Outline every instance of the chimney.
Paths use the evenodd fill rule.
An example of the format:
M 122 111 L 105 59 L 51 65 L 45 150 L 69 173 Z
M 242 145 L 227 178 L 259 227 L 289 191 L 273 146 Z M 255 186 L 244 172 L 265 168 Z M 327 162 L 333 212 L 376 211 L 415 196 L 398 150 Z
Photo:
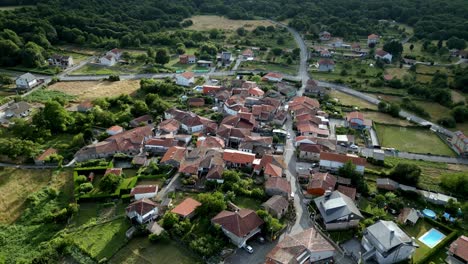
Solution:
M 324 195 L 326 200 L 330 198 L 332 192 L 330 190 L 326 190 Z

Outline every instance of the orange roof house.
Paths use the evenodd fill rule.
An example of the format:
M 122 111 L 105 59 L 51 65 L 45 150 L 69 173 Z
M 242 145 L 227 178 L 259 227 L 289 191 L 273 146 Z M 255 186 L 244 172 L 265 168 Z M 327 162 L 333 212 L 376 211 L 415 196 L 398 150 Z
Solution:
M 311 178 L 308 185 L 307 190 L 308 193 L 314 195 L 319 196 L 323 195 L 326 191 L 334 191 L 337 180 L 338 179 L 336 177 L 328 173 L 314 173 Z
M 183 218 L 189 218 L 189 219 L 194 216 L 196 208 L 202 205 L 201 204 L 201 203 L 191 198 L 187 198 L 183 201 L 173 209 L 172 208 L 171 212 L 176 214 Z

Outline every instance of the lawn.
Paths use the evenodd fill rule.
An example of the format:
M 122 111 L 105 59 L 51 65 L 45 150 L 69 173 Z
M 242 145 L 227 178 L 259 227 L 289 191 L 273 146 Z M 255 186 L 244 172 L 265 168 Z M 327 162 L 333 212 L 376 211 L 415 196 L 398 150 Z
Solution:
M 224 17 L 212 15 L 201 15 L 195 16 L 189 18 L 194 24 L 187 28 L 190 30 L 203 31 L 214 29 L 227 30 L 231 30 L 233 31 L 241 27 L 243 27 L 248 30 L 252 30 L 259 26 L 269 26 L 274 24 L 269 21 L 265 20 L 234 20 L 228 19 Z
M 172 241 L 156 243 L 152 243 L 145 237 L 138 237 L 133 239 L 125 246 L 121 249 L 110 259 L 109 263 L 125 263 L 129 264 L 160 263 L 188 264 L 197 263 L 201 263 L 201 260 L 191 252 L 184 246 L 178 245 L 176 242 Z
M 364 111 L 363 113 L 365 117 L 366 118 L 378 123 L 391 124 L 395 125 L 406 126 L 411 125 L 411 123 L 405 119 L 396 118 L 384 113 L 373 111 Z
M 25 97 L 23 98 L 27 101 L 30 102 L 34 102 L 45 103 L 49 101 L 55 101 L 58 99 L 67 101 L 71 101 L 75 99 L 76 98 L 74 95 L 65 93 L 61 91 L 57 90 L 53 90 L 47 89 L 41 88 L 43 89 L 36 90 L 31 93 Z
M 417 239 L 416 241 L 419 246 L 413 255 L 413 261 L 417 261 L 426 255 L 431 249 L 418 239 L 428 231 L 435 227 L 423 219 L 420 219 L 414 226 L 408 225 L 402 226 L 403 230 L 411 237 L 415 237 Z M 435 228 L 439 231 L 443 233 L 441 229 Z M 444 234 L 447 235 L 449 234 Z
M 143 72 L 144 64 L 134 63 L 136 64 L 123 65 L 107 66 L 96 64 L 88 64 L 70 73 L 70 75 L 111 75 L 116 74 L 114 75 L 127 74 L 134 74 Z
M 256 199 L 245 197 L 240 196 L 236 196 L 234 200 L 234 204 L 235 204 L 241 208 L 245 208 L 255 210 L 261 209 L 261 201 L 260 201 Z
M 433 102 L 421 101 L 417 100 L 413 100 L 414 103 L 419 106 L 426 110 L 429 114 L 431 118 L 430 119 L 430 120 L 435 122 L 441 118 L 451 116 L 450 113 L 450 109 L 437 103 Z
M 335 90 L 331 90 L 330 95 L 333 98 L 337 98 L 341 104 L 346 105 L 350 105 L 355 106 L 362 109 L 363 108 L 373 109 L 377 110 L 377 106 L 366 101 L 358 98 Z
M 57 68 L 52 66 L 47 66 L 32 68 L 28 68 L 20 66 L 14 66 L 16 67 L 12 67 L 6 68 L 9 70 L 23 72 L 29 72 L 34 74 L 53 75 L 57 73 L 57 71 L 56 73 Z
M 59 92 L 73 97 L 82 100 L 89 99 L 93 99 L 105 97 L 112 97 L 117 96 L 123 94 L 127 94 L 134 95 L 140 87 L 139 80 L 126 80 L 124 81 L 113 82 L 105 81 L 64 82 L 59 82 L 52 85 L 47 88 L 47 90 Z
M 129 222 L 123 217 L 106 223 L 78 230 L 70 234 L 70 237 L 74 244 L 93 258 L 99 260 L 105 258 L 109 259 L 111 257 L 121 248 L 127 243 L 127 241 L 125 233 L 130 226 Z
M 295 64 L 291 65 L 286 64 L 282 63 L 265 63 L 257 61 L 245 61 L 240 64 L 238 70 L 242 71 L 243 70 L 255 70 L 269 72 L 278 72 L 291 75 L 296 75 L 298 71 L 298 65 Z
M 438 136 L 428 129 L 413 127 L 406 127 L 376 124 L 377 133 L 381 146 L 395 148 L 400 151 L 402 151 L 427 154 L 428 153 L 436 155 L 455 156 L 455 154 Z
M 391 75 L 393 77 L 399 79 L 403 79 L 404 76 L 408 74 L 408 70 L 404 68 L 386 68 L 385 70 L 385 74 Z

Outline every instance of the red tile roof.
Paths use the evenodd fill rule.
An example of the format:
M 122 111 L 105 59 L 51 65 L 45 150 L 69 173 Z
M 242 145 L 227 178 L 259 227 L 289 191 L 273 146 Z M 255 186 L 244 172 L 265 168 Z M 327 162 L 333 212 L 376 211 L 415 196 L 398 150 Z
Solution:
M 278 177 L 269 177 L 265 183 L 265 188 L 266 190 L 271 189 L 278 189 L 282 191 L 284 193 L 289 195 L 291 192 L 291 187 L 289 182 L 286 178 Z
M 203 94 L 207 94 L 214 93 L 218 92 L 221 88 L 221 86 L 216 86 L 204 85 L 203 88 Z
M 197 141 L 197 147 L 216 148 L 223 148 L 225 147 L 225 143 L 224 140 L 216 136 L 209 136 L 205 137 L 199 137 Z
M 105 131 L 118 132 L 123 131 L 123 128 L 121 126 L 115 125 L 113 126 L 112 126 Z
M 356 189 L 356 188 L 346 186 L 342 185 L 338 185 L 337 190 L 343 194 L 347 196 L 353 200 L 355 200 L 357 190 Z
M 46 150 L 40 155 L 36 158 L 36 160 L 41 161 L 43 161 L 50 156 L 54 154 L 57 154 L 58 152 L 58 150 L 53 148 L 49 148 Z
M 317 172 L 319 173 L 314 173 L 309 182 L 307 189 L 320 189 L 324 191 L 328 190 L 333 191 L 335 187 L 337 181 L 336 177 L 328 173 L 323 173 Z
M 281 177 L 282 175 L 282 171 L 283 171 L 281 167 L 275 165 L 270 163 L 268 163 L 265 167 L 264 174 L 273 177 Z
M 333 65 L 335 64 L 333 60 L 327 59 L 322 59 L 318 61 L 319 65 Z
M 364 166 L 366 165 L 366 159 L 360 157 L 356 157 L 347 155 L 340 154 L 328 152 L 321 152 L 320 155 L 320 160 L 326 160 L 339 162 L 344 164 L 345 163 L 350 160 L 353 164 L 357 165 Z
M 265 78 L 275 78 L 279 79 L 283 78 L 283 75 L 279 73 L 271 72 L 270 72 L 264 76 L 262 77 Z
M 304 143 L 299 145 L 299 150 L 301 151 L 315 153 L 320 153 L 322 149 L 322 146 L 317 144 L 310 144 Z
M 346 115 L 346 120 L 349 121 L 352 119 L 357 119 L 364 120 L 364 117 L 363 113 L 355 111 L 353 112 L 351 112 Z
M 181 216 L 184 217 L 186 217 L 192 214 L 196 209 L 198 207 L 202 204 L 201 203 L 191 198 L 187 198 L 183 201 L 173 209 L 172 208 L 171 212 Z
M 229 162 L 239 164 L 252 164 L 255 158 L 255 154 L 249 153 L 244 152 L 236 150 L 226 149 L 223 153 L 223 160 Z
M 180 122 L 174 119 L 168 119 L 163 121 L 158 125 L 158 127 L 159 129 L 164 131 L 168 133 L 175 132 L 179 130 L 180 126 Z
M 264 222 L 253 210 L 249 209 L 240 209 L 238 212 L 223 211 L 211 219 L 213 223 L 221 225 L 224 229 L 237 236 L 238 237 L 243 237 L 261 226 Z
M 156 193 L 157 193 L 158 189 L 158 185 L 139 185 L 131 189 L 130 195 L 133 196 L 136 194 Z
M 248 92 L 250 95 L 257 96 L 263 96 L 265 92 L 261 89 L 257 87 L 253 87 L 255 88 L 249 88 Z
M 368 39 L 378 39 L 379 37 L 379 35 L 374 34 L 370 34 L 369 36 L 368 34 Z
M 194 77 L 196 75 L 192 72 L 185 72 L 180 75 L 186 79 L 190 79 Z
M 170 147 L 162 158 L 161 157 L 160 163 L 164 163 L 171 160 L 175 161 L 179 163 L 181 162 L 183 158 L 186 151 L 186 148 L 183 147 L 173 146 L 174 147 Z
M 143 198 L 143 199 L 136 201 L 131 204 L 126 208 L 126 212 L 128 213 L 134 211 L 141 216 L 145 215 L 146 214 L 152 210 L 157 206 L 157 204 L 146 198 Z
M 463 235 L 460 237 L 452 243 L 451 244 L 449 250 L 452 253 L 462 259 L 466 262 L 468 262 L 468 237 Z
M 376 55 L 382 57 L 388 54 L 389 54 L 389 53 L 381 49 L 377 49 L 375 52 Z
M 119 176 L 122 175 L 123 170 L 121 169 L 123 168 L 109 168 L 105 170 L 104 176 L 105 176 L 109 174 L 114 174 Z

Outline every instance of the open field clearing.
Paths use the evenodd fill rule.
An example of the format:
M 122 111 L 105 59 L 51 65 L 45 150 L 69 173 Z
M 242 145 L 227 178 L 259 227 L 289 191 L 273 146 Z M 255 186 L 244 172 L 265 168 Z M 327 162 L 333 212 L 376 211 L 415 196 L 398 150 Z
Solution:
M 121 94 L 132 94 L 136 92 L 139 88 L 139 80 L 128 80 L 124 81 L 113 82 L 103 81 L 95 81 L 73 82 L 60 82 L 50 85 L 48 89 L 62 92 L 71 95 L 76 96 L 79 100 L 88 99 L 93 99 L 103 97 L 110 97 L 117 96 Z
M 224 17 L 211 15 L 202 15 L 200 16 L 194 16 L 189 19 L 193 21 L 193 26 L 188 27 L 189 30 L 194 30 L 201 31 L 214 29 L 229 30 L 235 30 L 241 27 L 243 27 L 248 30 L 252 30 L 259 26 L 266 26 L 275 25 L 270 22 L 265 20 L 234 20 L 228 19 Z
M 366 111 L 368 112 L 363 112 L 363 113 L 365 117 L 366 118 L 379 123 L 392 124 L 396 125 L 405 126 L 411 125 L 411 123 L 405 119 L 396 118 L 384 113 L 371 111 Z
M 454 103 L 460 102 L 461 101 L 466 102 L 466 97 L 461 93 L 457 91 L 453 90 L 451 90 L 452 99 Z
M 72 178 L 68 171 L 64 171 L 56 174 L 51 170 L 36 170 L 18 169 L 6 167 L 0 169 L 0 192 L 2 197 L 8 197 L 8 199 L 0 199 L 0 223 L 12 223 L 20 216 L 24 209 L 26 200 L 28 196 L 46 186 L 54 186 L 65 194 L 65 199 L 69 199 L 70 191 L 70 187 L 73 188 L 70 182 L 73 183 Z
M 346 105 L 350 105 L 355 106 L 360 108 L 364 108 L 373 109 L 377 110 L 377 106 L 368 102 L 353 96 L 333 90 L 329 93 L 332 98 L 337 98 L 341 104 Z
M 455 154 L 438 136 L 428 129 L 413 127 L 405 127 L 377 124 L 375 125 L 381 146 L 395 148 L 400 151 L 428 154 L 429 153 L 436 155 L 455 156 Z
M 401 68 L 389 68 L 385 69 L 385 74 L 387 74 L 393 76 L 394 78 L 403 79 L 404 76 L 408 74 L 408 73 L 407 69 Z
M 186 248 L 179 245 L 173 241 L 154 243 L 150 242 L 147 237 L 138 237 L 132 239 L 128 244 L 119 251 L 111 258 L 109 263 L 125 263 L 129 264 L 144 263 L 176 263 L 180 264 L 199 263 L 197 258 L 190 252 Z

